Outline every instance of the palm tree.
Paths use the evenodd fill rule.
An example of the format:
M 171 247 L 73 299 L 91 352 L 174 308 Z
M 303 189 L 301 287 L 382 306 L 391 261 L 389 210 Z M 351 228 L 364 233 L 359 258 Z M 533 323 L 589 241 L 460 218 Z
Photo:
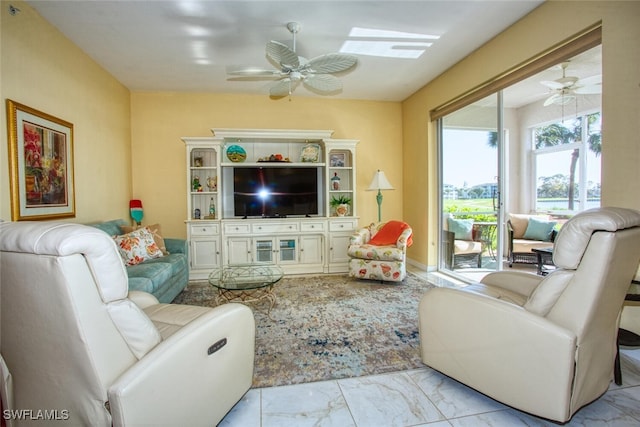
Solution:
M 537 149 L 582 141 L 582 120 L 578 118 L 572 131 L 560 123 L 556 123 L 536 129 L 535 136 L 535 145 Z M 587 116 L 588 130 L 588 138 L 587 142 L 590 150 L 598 157 L 601 153 L 601 134 L 599 130 L 595 131 L 591 131 L 592 124 L 596 123 L 599 119 L 601 113 L 595 113 Z M 568 190 L 568 210 L 574 210 L 575 186 L 575 173 L 580 150 L 576 149 L 572 152 L 570 164 Z M 490 147 L 497 148 L 498 134 L 494 131 L 489 131 L 487 142 Z
M 560 123 L 556 123 L 536 129 L 535 134 L 535 145 L 536 149 L 573 143 L 582 141 L 582 129 L 583 123 L 581 119 L 577 119 L 573 131 Z M 569 171 L 568 194 L 568 210 L 574 210 L 575 188 L 575 175 L 579 154 L 579 149 L 577 148 L 572 151 Z M 601 134 L 599 130 L 596 132 L 590 132 L 591 125 L 599 119 L 600 113 L 595 113 L 587 116 L 587 120 L 589 133 L 587 142 L 590 150 L 598 157 L 601 152 Z

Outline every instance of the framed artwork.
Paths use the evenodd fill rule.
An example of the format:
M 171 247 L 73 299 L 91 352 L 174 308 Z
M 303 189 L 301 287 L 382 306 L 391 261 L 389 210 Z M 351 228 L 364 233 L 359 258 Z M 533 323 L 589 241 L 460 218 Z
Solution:
M 315 163 L 320 160 L 320 144 L 307 144 L 301 149 L 300 162 L 310 162 Z
M 13 221 L 51 219 L 75 217 L 74 165 L 73 160 L 73 124 L 8 99 L 7 106 L 11 208 Z
M 330 156 L 330 167 L 343 167 L 345 166 L 345 162 L 346 154 L 344 153 L 331 153 Z

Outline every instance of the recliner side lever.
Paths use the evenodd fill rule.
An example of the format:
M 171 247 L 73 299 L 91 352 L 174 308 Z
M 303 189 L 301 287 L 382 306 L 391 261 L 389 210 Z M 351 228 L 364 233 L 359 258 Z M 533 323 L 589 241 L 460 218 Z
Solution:
M 207 351 L 208 355 L 210 355 L 216 352 L 222 348 L 227 344 L 227 338 L 223 338 L 215 343 L 207 349 L 209 350 Z

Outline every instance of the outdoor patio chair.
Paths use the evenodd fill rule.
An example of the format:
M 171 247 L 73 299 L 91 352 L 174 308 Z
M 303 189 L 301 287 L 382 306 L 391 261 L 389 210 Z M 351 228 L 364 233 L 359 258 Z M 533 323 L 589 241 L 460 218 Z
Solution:
M 443 247 L 445 264 L 446 268 L 451 269 L 466 266 L 482 267 L 483 242 L 478 239 L 477 233 L 473 219 L 458 219 L 449 214 L 445 218 L 443 225 Z
M 552 247 L 558 232 L 556 229 L 557 222 L 550 220 L 549 216 L 518 214 L 509 214 L 507 223 L 508 239 L 508 257 L 509 267 L 512 267 L 514 263 L 531 264 L 537 265 L 538 261 L 537 254 L 531 249 L 539 249 Z

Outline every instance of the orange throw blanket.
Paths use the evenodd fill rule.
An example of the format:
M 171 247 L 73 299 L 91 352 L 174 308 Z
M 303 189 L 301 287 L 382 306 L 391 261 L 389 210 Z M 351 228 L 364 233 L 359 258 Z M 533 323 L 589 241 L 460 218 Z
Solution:
M 392 220 L 386 223 L 378 232 L 367 244 L 378 246 L 383 246 L 392 245 L 396 244 L 398 238 L 402 232 L 406 229 L 410 228 L 408 224 L 404 222 Z M 407 243 L 407 247 L 412 246 L 412 236 L 409 236 Z

